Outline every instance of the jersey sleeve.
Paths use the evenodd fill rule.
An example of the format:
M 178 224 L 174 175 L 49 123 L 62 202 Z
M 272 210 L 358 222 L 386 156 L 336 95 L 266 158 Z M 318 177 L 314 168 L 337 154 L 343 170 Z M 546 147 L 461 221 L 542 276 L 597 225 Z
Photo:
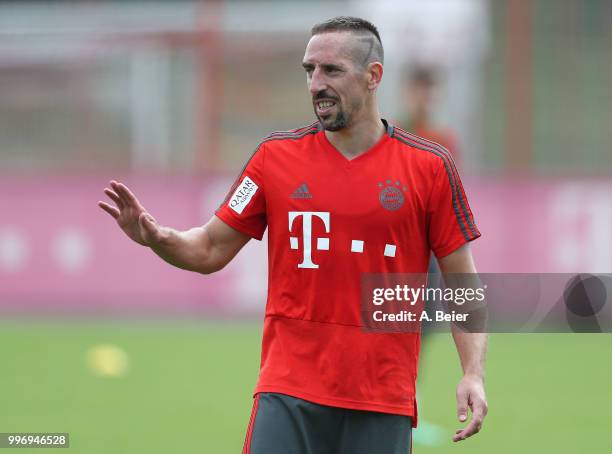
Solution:
M 429 222 L 428 227 L 428 234 L 430 246 L 437 258 L 441 258 L 451 253 L 464 244 L 477 238 L 481 235 L 475 224 L 473 216 L 458 173 L 453 160 L 448 154 L 439 158 L 428 209 Z
M 264 144 L 260 144 L 253 154 L 232 186 L 224 200 L 214 214 L 231 227 L 256 239 L 261 240 L 266 229 L 267 225 L 266 203 L 264 191 L 264 163 L 265 155 Z

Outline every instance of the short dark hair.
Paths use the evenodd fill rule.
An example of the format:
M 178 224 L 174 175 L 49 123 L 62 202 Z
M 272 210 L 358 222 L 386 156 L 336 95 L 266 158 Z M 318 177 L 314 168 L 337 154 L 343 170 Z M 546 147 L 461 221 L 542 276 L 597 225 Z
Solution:
M 430 88 L 435 86 L 439 83 L 440 76 L 439 72 L 437 68 L 433 66 L 417 66 L 408 71 L 408 78 L 410 82 L 417 85 L 424 86 Z
M 370 48 L 362 63 L 368 63 L 372 61 L 380 61 L 382 64 L 384 60 L 384 52 L 379 32 L 375 25 L 365 19 L 349 16 L 338 16 L 314 25 L 311 30 L 311 36 L 324 33 L 342 31 L 352 32 L 358 34 L 369 34 L 374 36 L 376 40 L 372 40 Z

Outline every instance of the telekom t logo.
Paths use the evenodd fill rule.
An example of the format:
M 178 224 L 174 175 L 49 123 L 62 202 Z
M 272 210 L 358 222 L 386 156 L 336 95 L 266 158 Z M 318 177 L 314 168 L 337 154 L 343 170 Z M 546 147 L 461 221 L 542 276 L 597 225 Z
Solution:
M 316 217 L 323 221 L 326 233 L 330 232 L 330 212 L 297 212 L 293 211 L 288 213 L 289 217 L 289 232 L 291 233 L 293 222 L 297 217 L 302 216 L 303 218 L 303 245 L 304 253 L 302 263 L 298 264 L 298 268 L 319 268 L 319 265 L 312 263 L 312 223 L 313 217 Z M 317 250 L 329 250 L 329 238 L 317 238 Z M 291 236 L 290 239 L 290 245 L 291 249 L 298 249 L 298 237 Z

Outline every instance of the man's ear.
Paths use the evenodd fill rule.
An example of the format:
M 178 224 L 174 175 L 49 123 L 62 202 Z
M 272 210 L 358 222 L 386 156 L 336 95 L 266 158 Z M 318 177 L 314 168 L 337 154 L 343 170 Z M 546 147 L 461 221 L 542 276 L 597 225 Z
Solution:
M 368 90 L 372 90 L 376 89 L 381 82 L 383 74 L 383 65 L 379 62 L 373 62 L 368 64 L 367 69 L 367 78 Z

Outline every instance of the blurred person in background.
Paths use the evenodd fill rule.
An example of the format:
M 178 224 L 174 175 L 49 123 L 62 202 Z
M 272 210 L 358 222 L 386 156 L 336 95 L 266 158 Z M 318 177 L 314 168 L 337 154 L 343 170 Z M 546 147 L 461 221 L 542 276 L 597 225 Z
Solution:
M 396 128 L 380 117 L 376 94 L 383 75 L 384 52 L 377 28 L 369 22 L 355 17 L 338 17 L 315 25 L 302 62 L 317 122 L 294 130 L 273 133 L 260 143 L 216 213 L 206 225 L 182 232 L 160 225 L 124 184 L 112 180 L 105 192 L 115 205 L 99 201 L 99 206 L 115 219 L 127 236 L 179 268 L 207 274 L 222 270 L 251 238 L 261 239 L 267 227 L 269 243 L 269 288 L 264 325 L 261 366 L 243 452 L 247 454 L 278 454 L 290 452 L 304 454 L 396 454 L 408 452 L 417 418 L 415 383 L 419 350 L 419 333 L 365 333 L 361 316 L 361 278 L 363 273 L 425 273 L 432 249 L 445 273 L 476 273 L 468 243 L 480 236 L 452 161 L 442 148 Z M 462 423 L 468 421 L 468 409 L 473 415 L 465 428 L 457 430 L 452 440 L 461 441 L 479 432 L 487 411 L 483 381 L 486 335 L 465 333 L 453 326 L 453 334 L 464 374 L 457 388 L 457 416 Z
M 458 144 L 456 137 L 451 128 L 438 126 L 433 118 L 437 99 L 440 94 L 440 73 L 433 66 L 417 65 L 413 68 L 406 70 L 404 76 L 406 81 L 403 87 L 403 97 L 406 108 L 406 117 L 400 121 L 401 127 L 416 135 L 440 144 L 450 152 L 456 162 L 459 162 Z
M 405 83 L 402 88 L 402 93 L 406 109 L 405 119 L 400 120 L 400 124 L 405 130 L 425 139 L 435 142 L 445 148 L 453 158 L 456 165 L 460 166 L 458 147 L 458 142 L 452 128 L 438 125 L 435 120 L 435 115 L 436 104 L 440 101 L 441 89 L 441 71 L 430 65 L 417 64 L 411 68 L 407 68 L 404 72 Z M 429 275 L 428 282 L 431 287 L 442 287 L 440 272 L 436 259 L 433 255 L 429 267 Z M 438 307 L 427 305 L 428 312 L 433 314 Z

